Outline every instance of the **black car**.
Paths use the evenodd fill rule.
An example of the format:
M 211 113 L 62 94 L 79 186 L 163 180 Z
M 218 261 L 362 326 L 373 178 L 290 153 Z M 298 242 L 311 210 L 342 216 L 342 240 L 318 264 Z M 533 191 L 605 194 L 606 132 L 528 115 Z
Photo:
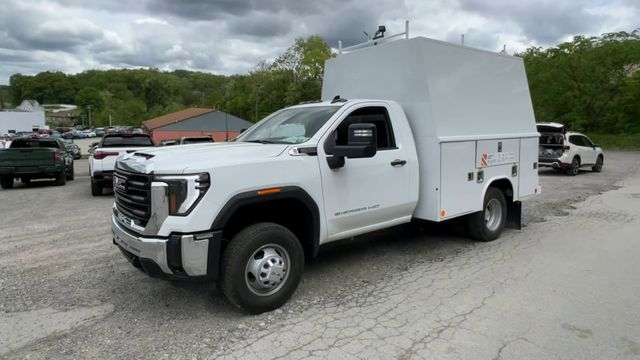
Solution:
M 73 154 L 73 158 L 77 160 L 81 158 L 81 151 L 80 147 L 71 140 L 67 139 L 63 139 L 62 141 L 63 141 L 68 151 L 71 151 Z

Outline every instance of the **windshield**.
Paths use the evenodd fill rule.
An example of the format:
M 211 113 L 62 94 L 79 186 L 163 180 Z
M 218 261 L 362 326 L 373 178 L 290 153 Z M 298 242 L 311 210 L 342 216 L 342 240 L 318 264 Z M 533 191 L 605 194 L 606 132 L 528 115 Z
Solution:
M 309 107 L 284 109 L 269 116 L 251 128 L 236 141 L 247 142 L 294 144 L 302 143 L 310 139 L 326 122 L 339 108 L 339 106 L 315 106 Z

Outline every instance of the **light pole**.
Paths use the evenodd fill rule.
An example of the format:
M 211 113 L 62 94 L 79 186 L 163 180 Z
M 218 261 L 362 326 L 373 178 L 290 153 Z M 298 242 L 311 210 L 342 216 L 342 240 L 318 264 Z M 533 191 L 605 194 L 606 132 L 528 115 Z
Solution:
M 258 120 L 258 110 L 259 94 L 259 90 L 261 87 L 261 85 L 260 84 L 256 84 L 255 93 L 256 91 L 256 95 L 255 112 L 255 122 L 259 121 Z

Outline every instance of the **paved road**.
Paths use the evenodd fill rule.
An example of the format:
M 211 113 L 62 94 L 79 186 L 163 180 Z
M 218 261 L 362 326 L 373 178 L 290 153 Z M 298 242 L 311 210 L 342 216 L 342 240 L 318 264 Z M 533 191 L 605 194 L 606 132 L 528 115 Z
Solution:
M 308 265 L 302 284 L 292 300 L 279 310 L 253 317 L 239 312 L 209 285 L 181 284 L 151 279 L 133 269 L 111 244 L 108 227 L 112 197 L 91 198 L 86 175 L 61 188 L 42 184 L 0 192 L 0 358 L 178 358 L 289 358 L 580 359 L 617 359 L 640 358 L 640 280 L 640 242 L 636 233 L 640 226 L 640 153 L 610 152 L 602 174 L 586 172 L 572 178 L 547 170 L 540 171 L 544 194 L 525 205 L 527 227 L 521 231 L 510 230 L 494 243 L 478 243 L 467 240 L 455 224 L 416 231 L 404 226 L 322 248 L 320 258 Z M 86 174 L 86 161 L 77 162 L 77 174 Z

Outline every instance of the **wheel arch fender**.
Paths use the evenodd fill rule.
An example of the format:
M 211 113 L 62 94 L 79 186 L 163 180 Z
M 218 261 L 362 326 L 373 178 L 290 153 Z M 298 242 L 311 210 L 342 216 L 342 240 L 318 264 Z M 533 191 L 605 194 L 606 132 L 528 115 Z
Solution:
M 319 250 L 320 230 L 320 212 L 317 203 L 304 189 L 298 186 L 282 186 L 280 187 L 271 187 L 265 192 L 258 190 L 248 191 L 239 193 L 230 198 L 221 209 L 215 218 L 211 226 L 212 230 L 217 231 L 222 230 L 224 235 L 231 236 L 239 231 L 241 226 L 247 226 L 254 222 L 269 221 L 274 222 L 289 228 L 300 240 L 308 257 L 315 257 Z M 284 212 L 275 213 L 277 209 L 286 211 Z M 270 189 L 279 189 L 269 193 Z M 296 221 L 301 219 L 305 222 Z
M 518 178 L 512 178 L 502 175 L 494 177 L 487 181 L 482 194 L 482 202 L 481 209 L 484 210 L 484 200 L 487 192 L 490 187 L 495 187 L 501 190 L 504 195 L 506 201 L 507 211 L 506 227 L 520 230 L 522 227 L 522 208 L 521 203 L 518 199 L 513 181 Z

